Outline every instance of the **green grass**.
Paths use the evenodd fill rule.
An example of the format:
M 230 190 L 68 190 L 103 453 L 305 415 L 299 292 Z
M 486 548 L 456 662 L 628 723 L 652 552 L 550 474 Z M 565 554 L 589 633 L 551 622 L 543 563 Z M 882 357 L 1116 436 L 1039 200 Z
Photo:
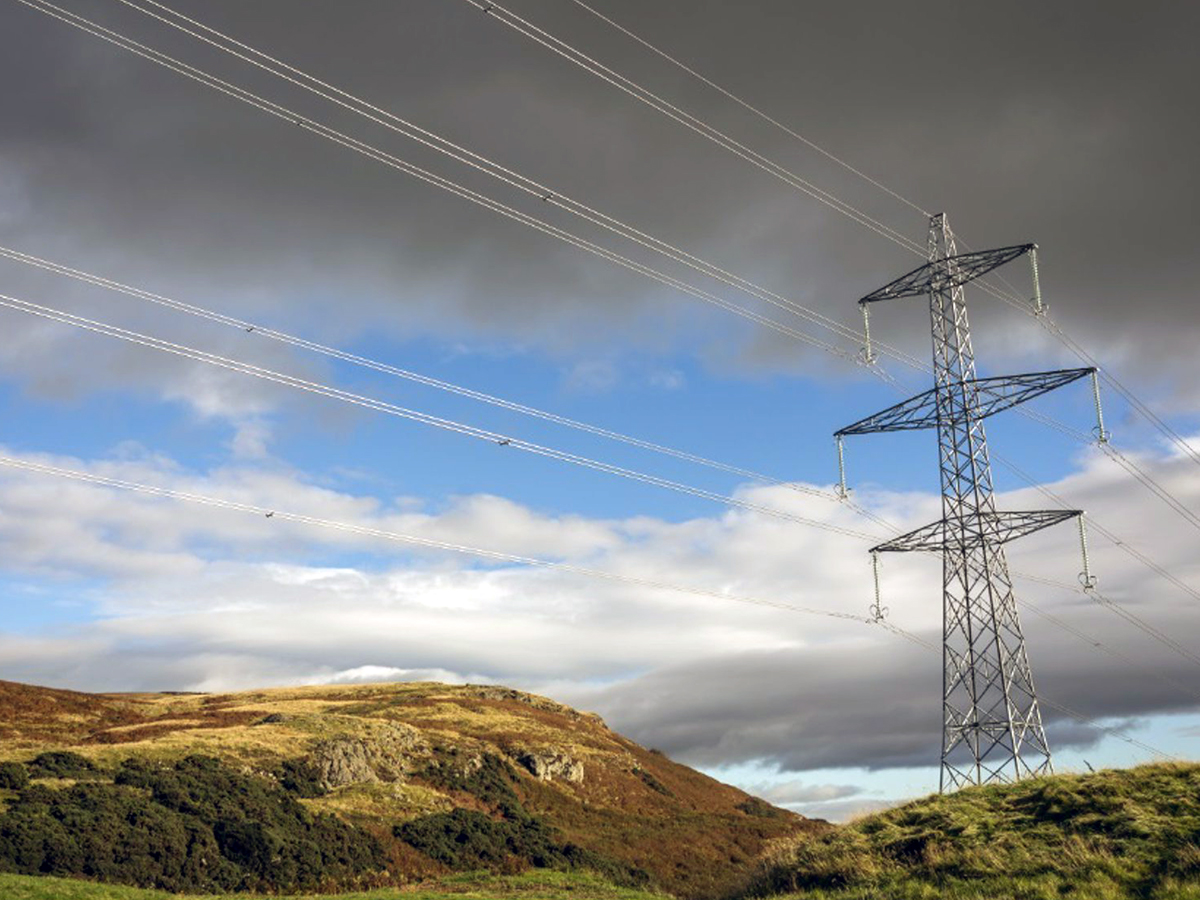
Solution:
M 440 900 L 452 897 L 458 900 L 614 900 L 669 900 L 662 895 L 613 886 L 593 876 L 585 874 L 540 871 L 516 876 L 499 876 L 480 873 L 471 873 L 453 876 L 413 888 L 380 890 L 329 895 L 294 895 L 296 900 Z M 256 894 L 186 895 L 60 878 L 0 874 L 0 896 L 6 900 L 255 900 Z M 287 900 L 276 895 L 270 900 Z
M 1038 779 L 1011 785 L 969 789 L 950 795 L 936 795 L 860 820 L 814 840 L 792 842 L 772 852 L 744 893 L 758 897 L 795 895 L 810 900 L 966 900 L 1002 898 L 1042 900 L 1200 900 L 1200 765 L 1171 764 Z

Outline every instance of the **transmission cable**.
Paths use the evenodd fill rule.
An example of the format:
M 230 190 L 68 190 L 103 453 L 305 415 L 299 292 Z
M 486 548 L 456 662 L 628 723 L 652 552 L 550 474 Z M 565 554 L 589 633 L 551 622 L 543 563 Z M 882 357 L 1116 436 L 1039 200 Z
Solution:
M 629 435 L 466 387 L 313 341 L 259 324 L 145 290 L 6 247 L 0 245 L 0 258 L 5 258 L 200 318 L 356 365 L 559 425 L 742 477 L 835 502 L 842 501 L 834 492 L 792 482 Z
M 862 334 L 832 319 L 632 227 L 495 162 L 401 118 L 382 108 L 332 85 L 228 35 L 171 9 L 156 0 L 141 1 L 162 11 L 157 13 L 130 0 L 117 0 L 131 8 L 187 34 L 192 37 L 434 149 L 525 192 L 539 197 L 642 246 L 661 253 L 706 275 L 834 331 L 841 336 L 861 341 Z M 1168 496 L 1143 472 L 1130 473 L 1199 529 L 1200 520 L 1175 499 Z M 928 373 L 928 365 L 906 353 L 881 342 L 875 343 L 880 350 L 906 364 Z M 1079 435 L 1049 417 L 1021 410 L 1032 418 L 1070 434 Z M 1124 458 L 1118 461 L 1127 469 L 1133 464 Z M 234 49 L 213 38 L 233 44 Z M 1090 437 L 1082 436 L 1081 441 L 1090 442 Z M 711 294 L 702 299 L 716 300 Z
M 1112 544 L 1157 574 L 1194 599 L 1200 602 L 1200 591 L 1180 579 L 1132 545 L 1120 538 L 1101 523 L 1088 516 L 1088 529 L 1100 534 Z M 1036 481 L 1033 477 L 1011 461 L 994 453 L 992 458 L 1003 465 L 1024 482 L 1041 493 L 1063 509 L 1076 508 L 1048 487 Z
M 406 161 L 398 157 L 180 61 L 44 0 L 15 0 L 23 4 L 222 93 L 338 144 L 520 223 L 656 281 L 857 365 L 856 355 L 842 348 L 760 314 L 632 259 Z
M 924 252 L 920 246 L 896 230 L 873 218 L 673 104 L 500 5 L 488 0 L 467 0 L 471 5 L 576 65 L 588 71 L 622 91 L 761 169 L 875 232 L 901 245 L 920 253 Z
M 1073 626 L 1068 622 L 1026 599 L 1018 598 L 1016 602 L 1039 618 L 1076 637 L 1079 641 L 1120 661 L 1144 676 L 1151 676 L 1163 683 L 1180 691 L 1200 701 L 1200 690 L 1185 684 L 1157 670 L 1145 666 L 1128 655 L 1102 642 L 1095 637 Z
M 173 10 L 156 0 L 116 0 L 121 3 L 202 42 L 449 157 L 525 193 L 716 280 L 833 331 L 840 336 L 862 344 L 863 333 L 826 315 L 649 234 L 546 185 L 400 117 L 393 113 L 194 19 Z M 901 350 L 885 343 L 876 343 L 879 349 L 909 365 L 920 365 L 920 361 Z M 143 4 L 157 8 L 161 13 L 145 8 Z
M 777 119 L 708 78 L 696 70 L 642 37 L 581 0 L 572 0 L 575 4 L 597 18 L 716 91 L 836 164 L 891 196 L 895 199 L 928 219 L 933 215 L 914 202 L 812 141 Z
M 190 18 L 152 0 L 145 1 L 260 58 L 255 59 L 127 0 L 118 0 L 128 6 L 346 108 L 356 112 L 522 190 L 556 203 L 562 208 L 722 282 L 835 331 L 839 335 L 861 341 L 862 334 L 823 315 L 629 226 L 445 139 Z M 307 127 L 328 138 L 537 229 L 667 285 L 851 361 L 860 361 L 845 351 L 643 265 L 418 168 L 251 93 L 56 6 L 45 0 L 18 0 L 49 15 L 246 102 Z M 875 347 L 909 366 L 928 372 L 928 365 L 898 349 L 877 341 Z M 867 364 L 876 375 L 883 375 L 878 366 Z M 366 107 L 368 113 L 346 101 Z M 300 77 L 319 86 L 314 88 Z
M 741 509 L 867 541 L 877 540 L 878 536 L 846 527 L 802 516 L 653 475 L 419 411 L 225 357 L 0 293 L 0 305 L 16 310 L 175 355 L 399 417 L 495 444 L 629 479 Z

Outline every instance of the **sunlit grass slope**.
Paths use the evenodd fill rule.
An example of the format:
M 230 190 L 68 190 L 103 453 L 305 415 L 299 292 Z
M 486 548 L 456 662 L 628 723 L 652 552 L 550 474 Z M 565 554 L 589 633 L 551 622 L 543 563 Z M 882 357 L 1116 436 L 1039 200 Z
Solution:
M 810 900 L 886 900 L 1004 898 L 1028 900 L 1114 900 L 1133 897 L 1155 900 L 1200 900 L 1200 764 L 1163 764 L 1084 775 L 1060 775 L 1009 786 L 968 789 L 952 795 L 932 796 L 855 822 L 820 836 L 782 841 L 772 849 L 745 894 L 755 896 L 795 895 Z

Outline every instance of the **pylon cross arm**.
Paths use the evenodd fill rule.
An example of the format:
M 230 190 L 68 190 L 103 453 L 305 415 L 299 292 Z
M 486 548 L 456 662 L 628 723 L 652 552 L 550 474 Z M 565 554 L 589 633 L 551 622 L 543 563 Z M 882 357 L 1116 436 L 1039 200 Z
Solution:
M 1007 247 L 966 253 L 927 263 L 862 298 L 858 303 L 863 304 L 906 297 L 921 296 L 962 286 L 978 278 L 1034 249 L 1035 245 L 1031 243 Z
M 836 436 L 934 428 L 941 422 L 954 423 L 969 415 L 972 421 L 981 420 L 1092 374 L 1096 370 L 1090 367 L 972 379 L 931 389 L 865 418 L 836 432 Z M 939 394 L 944 397 L 949 391 L 975 400 L 969 408 L 957 409 L 943 402 L 939 408 Z
M 943 552 L 988 544 L 999 545 L 1081 515 L 1081 510 L 1049 510 L 1041 511 L 973 512 L 957 520 L 942 519 L 870 548 L 872 553 L 926 551 Z

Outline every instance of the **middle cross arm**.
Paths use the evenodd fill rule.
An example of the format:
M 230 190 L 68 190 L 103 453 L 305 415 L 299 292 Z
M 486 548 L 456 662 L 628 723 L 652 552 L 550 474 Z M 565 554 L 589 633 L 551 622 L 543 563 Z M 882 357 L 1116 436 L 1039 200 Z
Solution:
M 942 519 L 897 537 L 871 548 L 871 552 L 944 551 L 961 543 L 968 545 L 983 543 L 1002 544 L 1083 514 L 1081 510 L 979 512 L 964 518 L 957 528 L 952 529 L 949 520 Z
M 962 383 L 967 390 L 977 392 L 978 404 L 973 413 L 974 419 L 983 419 L 1091 374 L 1093 368 L 1080 368 L 975 379 Z M 930 428 L 938 424 L 937 389 L 932 389 L 901 402 L 835 432 L 837 436 Z

